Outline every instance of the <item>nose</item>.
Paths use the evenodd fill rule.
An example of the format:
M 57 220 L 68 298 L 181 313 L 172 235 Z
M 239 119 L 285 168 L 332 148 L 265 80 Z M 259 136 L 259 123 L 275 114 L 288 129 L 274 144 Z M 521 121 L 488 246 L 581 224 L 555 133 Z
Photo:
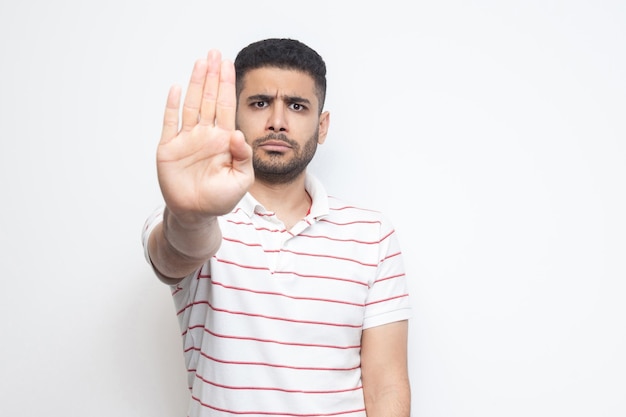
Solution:
M 270 113 L 267 123 L 267 130 L 275 132 L 283 132 L 287 131 L 288 125 L 287 127 L 286 113 L 283 107 L 280 103 L 276 103 L 273 107 Z

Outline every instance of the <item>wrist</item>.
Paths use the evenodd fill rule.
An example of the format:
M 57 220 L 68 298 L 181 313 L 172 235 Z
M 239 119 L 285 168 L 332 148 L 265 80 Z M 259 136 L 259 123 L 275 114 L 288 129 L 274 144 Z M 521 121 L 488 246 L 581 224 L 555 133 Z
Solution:
M 170 210 L 166 207 L 163 213 L 163 235 L 166 242 L 171 249 L 180 256 L 190 259 L 198 259 L 205 260 L 212 256 L 219 247 L 221 239 L 221 233 L 216 216 L 212 216 L 203 218 L 186 219 L 183 221 L 178 217 L 172 214 Z

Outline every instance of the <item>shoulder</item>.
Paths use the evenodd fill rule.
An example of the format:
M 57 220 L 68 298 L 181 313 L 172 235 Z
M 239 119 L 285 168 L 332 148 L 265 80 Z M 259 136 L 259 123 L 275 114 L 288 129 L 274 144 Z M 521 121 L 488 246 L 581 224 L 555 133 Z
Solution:
M 329 217 L 338 218 L 351 219 L 357 221 L 366 221 L 384 223 L 389 222 L 388 218 L 379 210 L 375 209 L 353 202 L 349 201 L 333 196 L 328 196 L 329 208 Z
M 392 223 L 386 215 L 378 210 L 332 196 L 329 196 L 328 200 L 329 204 L 328 214 L 322 218 L 318 219 L 318 224 L 325 225 L 328 227 L 335 227 L 342 230 L 342 232 L 336 231 L 336 233 L 348 234 L 357 236 L 361 239 L 371 241 L 381 241 L 387 236 L 394 234 L 395 229 Z

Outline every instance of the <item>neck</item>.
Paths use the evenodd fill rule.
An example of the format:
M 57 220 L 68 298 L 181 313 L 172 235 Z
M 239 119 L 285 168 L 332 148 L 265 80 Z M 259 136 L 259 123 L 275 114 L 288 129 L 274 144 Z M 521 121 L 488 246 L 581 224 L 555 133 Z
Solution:
M 305 176 L 301 175 L 292 182 L 285 184 L 272 184 L 260 181 L 257 179 L 249 190 L 251 195 L 268 210 L 274 212 L 283 223 L 289 228 L 298 221 L 305 217 L 309 210 L 311 205 L 311 198 L 305 188 Z

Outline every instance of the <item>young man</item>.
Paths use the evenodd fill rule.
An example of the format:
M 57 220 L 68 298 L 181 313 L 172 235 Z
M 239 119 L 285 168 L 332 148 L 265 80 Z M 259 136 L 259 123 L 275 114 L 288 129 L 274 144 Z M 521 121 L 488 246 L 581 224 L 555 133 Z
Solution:
M 305 170 L 329 130 L 329 113 L 323 110 L 326 88 L 326 68 L 323 59 L 307 45 L 292 39 L 268 39 L 253 43 L 239 52 L 233 65 L 214 49 L 194 66 L 179 121 L 181 89 L 175 85 L 169 92 L 157 157 L 158 178 L 165 205 L 146 221 L 143 238 L 146 256 L 159 278 L 171 287 L 181 329 L 191 397 L 188 416 L 291 416 L 408 417 L 410 413 L 410 388 L 407 367 L 407 323 L 410 307 L 401 251 L 392 225 L 379 213 L 353 206 L 327 195 L 321 183 Z

